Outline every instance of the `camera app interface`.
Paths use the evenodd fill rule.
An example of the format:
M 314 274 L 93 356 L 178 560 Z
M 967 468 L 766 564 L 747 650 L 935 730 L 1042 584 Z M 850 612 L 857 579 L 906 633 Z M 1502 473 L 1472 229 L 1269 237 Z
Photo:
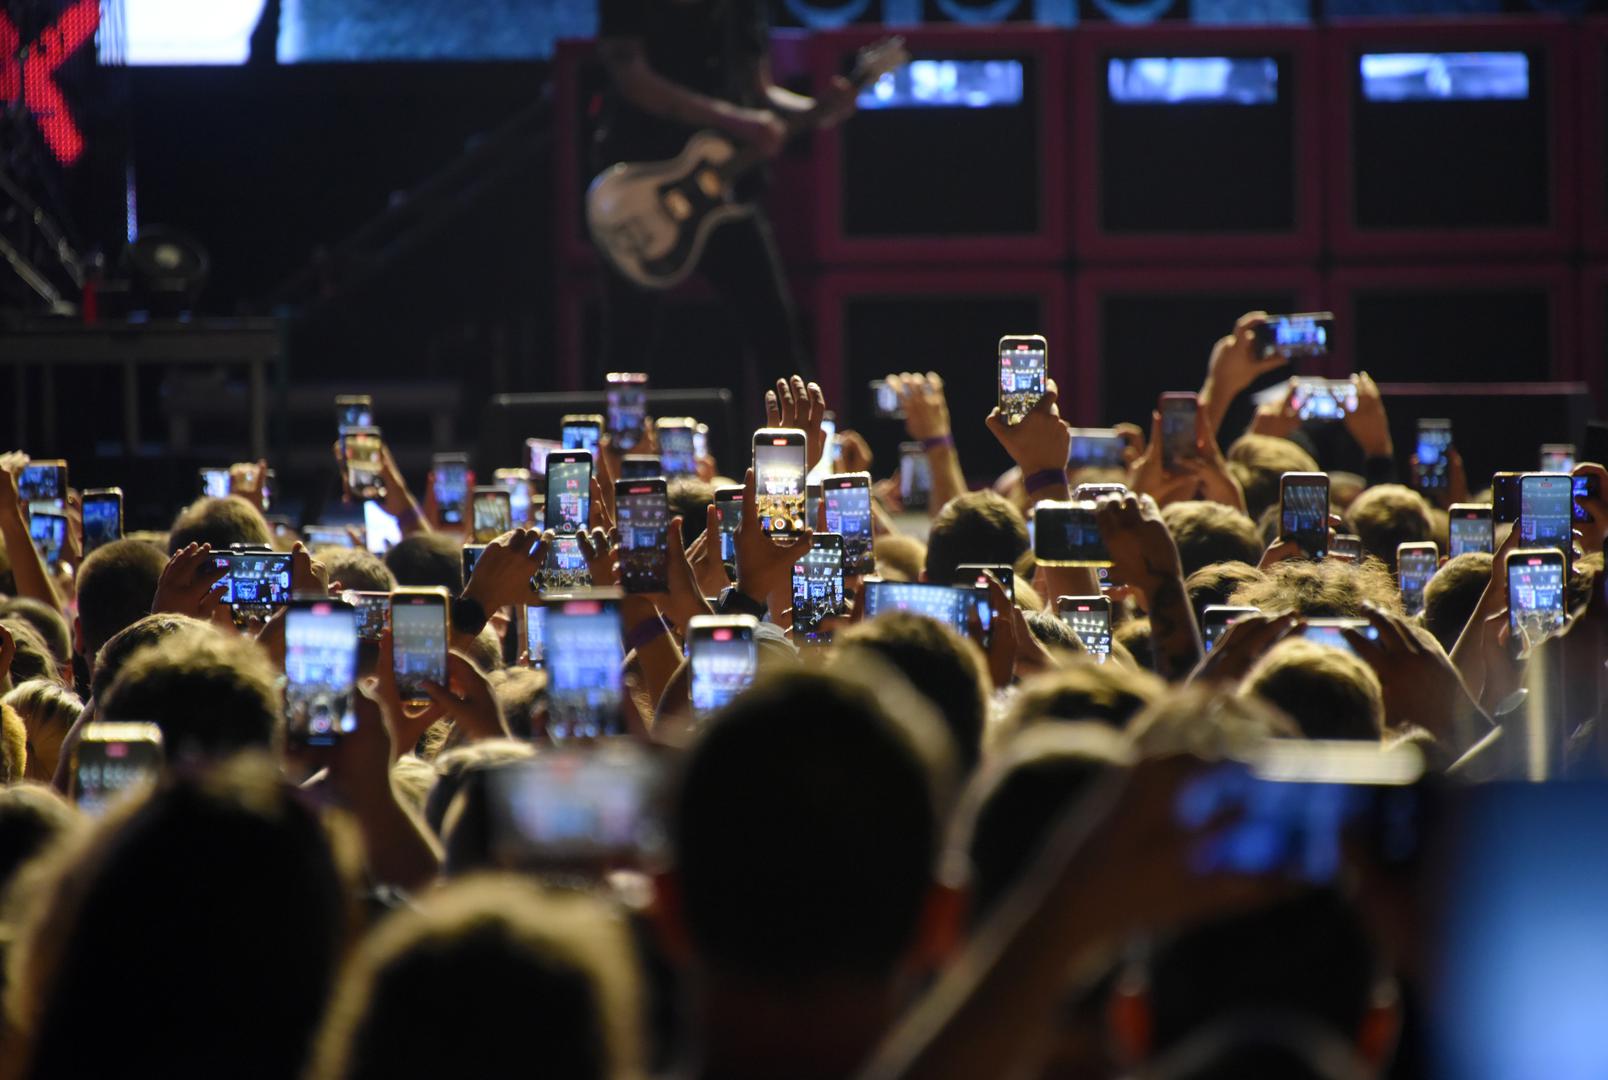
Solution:
M 290 557 L 281 553 L 235 553 L 217 557 L 217 566 L 229 566 L 229 573 L 224 579 L 223 602 L 238 607 L 270 608 L 284 605 L 291 597 Z
M 433 603 L 399 603 L 393 606 L 391 615 L 392 623 L 395 677 L 399 692 L 404 699 L 416 700 L 426 698 L 421 685 L 426 681 L 446 685 L 445 655 L 446 651 L 445 616 L 441 605 Z
M 843 566 L 845 574 L 865 574 L 874 569 L 873 545 L 869 488 L 856 485 L 838 488 L 828 487 L 823 491 L 827 531 L 841 536 L 843 541 Z
M 814 637 L 823 618 L 843 610 L 844 601 L 842 569 L 842 545 L 822 543 L 823 537 L 817 536 L 815 546 L 793 567 L 793 608 L 794 630 L 808 638 Z
M 1513 633 L 1522 635 L 1526 644 L 1533 645 L 1562 628 L 1564 621 L 1564 573 L 1561 560 L 1532 556 L 1516 556 L 1508 563 L 1511 621 Z
M 620 564 L 623 585 L 627 592 L 658 592 L 667 590 L 666 573 L 667 533 L 669 513 L 664 491 L 656 484 L 634 484 L 617 496 L 617 521 L 621 539 Z
M 1002 344 L 999 355 L 1000 410 L 1009 419 L 1021 419 L 1045 394 L 1046 359 L 1044 346 L 1036 342 L 1017 341 Z
M 586 527 L 589 517 L 591 464 L 589 460 L 549 463 L 545 527 L 559 533 L 573 534 Z
M 1090 604 L 1070 604 L 1062 608 L 1062 618 L 1072 629 L 1090 652 L 1100 656 L 1108 655 L 1111 648 L 1110 618 L 1108 610 Z
M 558 535 L 550 548 L 546 567 L 544 571 L 543 586 L 547 590 L 560 592 L 589 587 L 591 583 L 590 574 L 576 534 Z
M 805 530 L 805 489 L 804 446 L 788 445 L 785 440 L 777 438 L 763 441 L 755 447 L 755 464 L 756 512 L 762 530 L 768 533 L 798 534 Z
M 1520 516 L 1521 542 L 1528 547 L 1551 547 L 1567 552 L 1571 544 L 1572 489 L 1572 478 L 1566 475 L 1526 477 L 1521 482 L 1521 507 Z
M 617 607 L 596 601 L 574 601 L 548 613 L 546 658 L 550 682 L 549 735 L 556 740 L 593 737 L 621 734 L 619 713 L 623 656 Z
M 286 618 L 286 719 L 290 731 L 312 741 L 326 741 L 356 728 L 351 706 L 357 667 L 357 634 L 354 613 L 322 603 L 307 609 L 293 609 Z
M 723 707 L 752 683 L 756 661 L 755 647 L 751 639 L 735 628 L 720 627 L 695 640 L 690 659 L 692 678 L 692 698 L 694 709 L 700 714 L 707 714 Z
M 1297 541 L 1309 554 L 1326 550 L 1329 508 L 1327 484 L 1290 483 L 1284 486 L 1282 498 L 1282 536 Z
M 119 538 L 120 524 L 119 505 L 116 499 L 85 499 L 82 507 L 84 536 L 86 551 L 90 551 Z

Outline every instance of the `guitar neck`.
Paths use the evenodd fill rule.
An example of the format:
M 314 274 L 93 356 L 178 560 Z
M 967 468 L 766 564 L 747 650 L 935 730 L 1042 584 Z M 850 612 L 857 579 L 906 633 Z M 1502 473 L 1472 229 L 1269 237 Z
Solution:
M 811 108 L 802 112 L 786 114 L 783 119 L 787 129 L 787 141 L 790 142 L 805 132 L 813 130 L 821 125 L 828 115 L 828 106 L 818 100 Z M 728 183 L 734 183 L 765 160 L 763 155 L 751 147 L 743 147 L 720 169 L 721 176 Z M 855 80 L 852 84 L 854 93 L 858 93 L 864 80 Z

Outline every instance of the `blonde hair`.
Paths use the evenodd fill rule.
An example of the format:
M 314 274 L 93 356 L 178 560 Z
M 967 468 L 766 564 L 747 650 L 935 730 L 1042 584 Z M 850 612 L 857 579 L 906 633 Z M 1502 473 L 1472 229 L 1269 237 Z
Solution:
M 0 699 L 0 703 L 10 707 L 20 716 L 26 730 L 27 756 L 26 778 L 49 782 L 54 776 L 64 740 L 82 711 L 84 703 L 72 691 L 50 680 L 34 679 L 20 685 Z

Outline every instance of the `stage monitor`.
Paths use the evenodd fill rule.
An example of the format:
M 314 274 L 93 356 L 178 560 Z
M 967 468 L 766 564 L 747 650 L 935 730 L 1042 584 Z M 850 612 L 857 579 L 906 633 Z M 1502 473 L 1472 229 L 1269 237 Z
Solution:
M 1526 100 L 1530 97 L 1529 57 L 1521 52 L 1479 52 L 1475 53 L 1366 53 L 1359 59 L 1363 99 L 1370 102 Z
M 1024 101 L 1024 65 L 1020 60 L 929 59 L 913 61 L 897 71 L 886 74 L 857 94 L 857 106 L 863 112 L 892 109 L 997 109 L 1019 107 Z

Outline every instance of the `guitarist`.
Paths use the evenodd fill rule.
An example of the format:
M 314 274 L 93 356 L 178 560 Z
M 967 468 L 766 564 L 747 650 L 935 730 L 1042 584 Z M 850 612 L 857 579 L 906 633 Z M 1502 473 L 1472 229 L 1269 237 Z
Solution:
M 597 169 L 622 161 L 654 161 L 675 157 L 693 132 L 710 128 L 773 159 L 782 150 L 789 133 L 787 117 L 814 109 L 816 101 L 774 84 L 770 71 L 765 0 L 599 0 L 600 57 L 610 80 L 602 120 L 596 135 Z M 757 206 L 753 215 L 720 225 L 710 236 L 697 268 L 730 308 L 742 332 L 749 357 L 744 390 L 749 401 L 758 400 L 756 359 L 772 371 L 813 373 L 800 342 L 796 313 L 767 218 Z M 604 371 L 645 370 L 657 342 L 663 296 L 639 287 L 607 269 L 604 290 Z M 855 95 L 846 80 L 836 79 L 826 103 L 831 124 L 853 112 Z M 738 197 L 751 202 L 763 186 L 763 179 L 739 185 Z

